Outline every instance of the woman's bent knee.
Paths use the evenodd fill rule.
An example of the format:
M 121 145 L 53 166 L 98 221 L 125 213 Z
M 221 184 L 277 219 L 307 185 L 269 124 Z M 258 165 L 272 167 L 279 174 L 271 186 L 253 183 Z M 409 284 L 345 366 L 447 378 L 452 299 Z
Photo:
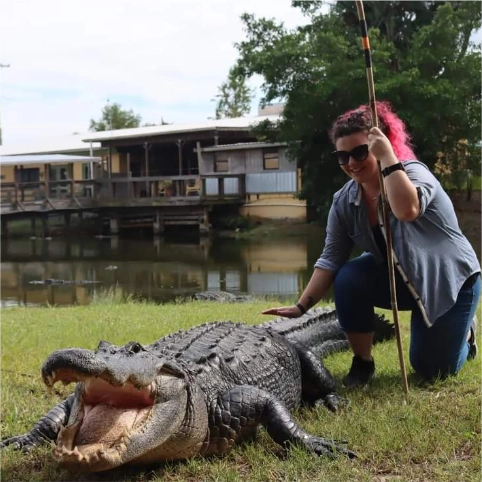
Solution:
M 374 264 L 371 256 L 364 255 L 349 261 L 342 266 L 335 275 L 334 282 L 334 291 L 359 296 L 364 292 L 368 293 L 371 292 L 373 285 L 373 268 Z
M 438 378 L 443 379 L 451 375 L 457 374 L 465 363 L 465 361 L 460 358 L 455 359 L 439 358 L 434 356 L 425 350 L 420 353 L 416 353 L 410 352 L 410 363 L 415 372 L 424 379 L 428 381 L 432 381 Z

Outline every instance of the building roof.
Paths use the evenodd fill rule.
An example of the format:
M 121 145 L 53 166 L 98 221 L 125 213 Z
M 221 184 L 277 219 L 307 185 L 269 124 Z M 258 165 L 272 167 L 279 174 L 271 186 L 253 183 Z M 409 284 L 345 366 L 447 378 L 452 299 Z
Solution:
M 82 134 L 74 134 L 66 136 L 48 138 L 34 139 L 22 142 L 18 142 L 13 144 L 0 146 L 0 155 L 45 154 L 51 153 L 60 154 L 65 154 L 89 151 L 91 145 L 83 141 L 84 137 L 89 134 L 86 133 Z M 93 142 L 92 147 L 94 151 L 102 149 L 100 142 Z
M 91 132 L 58 137 L 35 139 L 9 145 L 0 146 L 0 152 L 1 156 L 41 154 L 72 154 L 91 150 L 95 152 L 106 148 L 101 146 L 101 142 L 116 139 L 121 139 L 179 134 L 192 132 L 234 130 L 246 131 L 255 125 L 265 120 L 275 122 L 280 119 L 280 115 L 266 115 L 262 116 L 208 120 L 196 123 L 187 123 L 171 124 L 97 132 Z
M 0 166 L 8 166 L 17 165 L 15 166 L 34 164 L 66 164 L 80 162 L 86 163 L 89 162 L 99 162 L 103 159 L 99 157 L 67 155 L 56 154 L 51 154 L 47 155 L 28 155 L 10 156 L 0 155 Z
M 256 142 L 237 143 L 231 144 L 225 144 L 201 148 L 202 152 L 229 151 L 227 150 L 241 150 L 257 148 L 263 148 L 282 147 L 287 146 L 287 142 L 279 142 L 273 143 L 258 141 Z M 195 151 L 197 149 L 192 149 Z
M 265 120 L 275 122 L 280 119 L 280 115 L 269 115 L 265 116 L 247 117 L 208 120 L 196 123 L 187 123 L 171 124 L 115 130 L 92 133 L 83 137 L 83 141 L 104 141 L 120 139 L 168 135 L 192 132 L 209 131 L 216 130 L 220 131 L 227 130 L 248 130 L 255 125 Z

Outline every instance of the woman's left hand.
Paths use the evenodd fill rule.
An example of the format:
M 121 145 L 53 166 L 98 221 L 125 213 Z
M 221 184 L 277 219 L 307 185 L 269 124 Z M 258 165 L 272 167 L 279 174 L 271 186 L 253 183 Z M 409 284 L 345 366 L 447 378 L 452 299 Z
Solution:
M 383 164 L 384 160 L 391 161 L 395 158 L 396 159 L 392 146 L 389 140 L 381 130 L 376 127 L 370 129 L 368 136 L 369 149 L 372 154 Z

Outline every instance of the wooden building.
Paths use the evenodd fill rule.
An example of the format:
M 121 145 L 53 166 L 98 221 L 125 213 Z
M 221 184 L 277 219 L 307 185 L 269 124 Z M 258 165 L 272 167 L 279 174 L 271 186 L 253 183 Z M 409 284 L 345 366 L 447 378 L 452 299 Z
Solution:
M 2 147 L 2 156 L 8 155 L 8 163 L 1 162 L 2 217 L 10 217 L 30 211 L 94 210 L 109 220 L 112 235 L 128 225 L 152 225 L 155 233 L 160 234 L 167 224 L 197 224 L 201 232 L 209 231 L 209 216 L 213 208 L 225 205 L 238 206 L 240 214 L 260 219 L 285 218 L 306 220 L 306 204 L 296 198 L 302 183 L 296 161 L 288 159 L 286 143 L 271 144 L 258 141 L 252 127 L 262 121 L 277 121 L 279 115 L 246 118 L 211 120 L 198 123 L 162 125 L 92 133 L 82 136 L 84 152 L 97 156 L 99 162 L 65 163 L 58 162 L 26 167 L 18 156 L 18 165 L 13 165 L 16 155 L 25 153 Z M 59 147 L 57 154 L 73 154 L 72 150 Z M 31 188 L 37 189 L 32 199 L 24 193 Z M 45 150 L 34 152 L 30 149 L 29 154 L 45 154 Z

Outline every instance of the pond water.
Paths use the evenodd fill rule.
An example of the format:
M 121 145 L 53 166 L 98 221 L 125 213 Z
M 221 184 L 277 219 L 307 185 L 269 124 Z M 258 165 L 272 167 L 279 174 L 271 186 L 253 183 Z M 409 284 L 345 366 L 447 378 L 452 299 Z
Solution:
M 273 295 L 279 297 L 295 297 L 301 292 L 311 276 L 312 267 L 320 253 L 322 236 L 320 229 L 318 234 L 280 239 L 240 240 L 230 238 L 136 239 L 111 238 L 43 239 L 13 239 L 3 241 L 1 247 L 1 307 L 18 306 L 87 304 L 96 297 L 111 296 L 123 298 L 128 296 L 158 302 L 173 301 L 180 297 L 187 297 L 204 290 L 222 290 L 237 294 Z M 41 284 L 37 282 L 50 279 L 93 282 L 88 284 Z
M 303 236 L 254 239 L 212 238 L 187 237 L 168 239 L 83 238 L 25 239 L 13 239 L 1 241 L 1 296 L 0 307 L 23 306 L 88 304 L 95 298 L 109 297 L 142 299 L 157 302 L 169 302 L 181 297 L 189 297 L 200 291 L 211 290 L 222 290 L 237 294 L 268 295 L 283 299 L 293 299 L 302 292 L 310 278 L 314 264 L 321 251 L 325 231 L 319 228 L 315 228 Z M 88 284 L 38 284 L 47 279 L 92 282 Z M 477 238 L 474 243 L 480 260 L 480 246 Z

